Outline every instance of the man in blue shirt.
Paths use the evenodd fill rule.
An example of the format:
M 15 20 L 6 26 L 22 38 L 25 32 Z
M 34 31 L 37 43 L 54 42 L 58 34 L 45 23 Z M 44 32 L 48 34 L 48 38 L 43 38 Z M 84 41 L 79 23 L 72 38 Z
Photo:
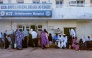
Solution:
M 56 40 L 58 40 L 58 34 L 57 34 L 53 36 L 53 42 L 55 45 Z

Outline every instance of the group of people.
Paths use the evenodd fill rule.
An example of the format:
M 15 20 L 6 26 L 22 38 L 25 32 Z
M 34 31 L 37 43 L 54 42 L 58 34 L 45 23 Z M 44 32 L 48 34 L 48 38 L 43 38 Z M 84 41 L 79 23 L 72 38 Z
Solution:
M 64 49 L 68 48 L 69 49 L 82 50 L 89 50 L 90 46 L 92 49 L 91 45 L 92 47 L 92 40 L 89 35 L 88 38 L 86 38 L 82 36 L 82 38 L 78 41 L 74 30 L 72 28 L 70 31 L 69 29 L 70 35 L 68 36 L 65 35 L 67 34 L 60 35 L 62 34 L 56 34 L 53 38 L 53 43 L 57 45 L 58 48 L 63 48 Z
M 42 30 L 39 30 L 37 33 L 34 29 L 30 29 L 29 33 L 25 28 L 23 31 L 22 31 L 18 29 L 15 31 L 11 30 L 11 33 L 8 33 L 7 31 L 3 33 L 0 33 L 0 45 L 3 46 L 1 47 L 6 49 L 9 48 L 10 45 L 12 49 L 16 49 L 15 48 L 19 50 L 22 50 L 22 48 L 32 47 L 35 48 L 33 47 L 38 47 L 38 46 L 42 48 L 42 49 L 47 48 L 49 47 L 49 39 L 47 38 L 50 38 L 51 35 L 50 33 L 50 36 L 48 36 L 48 31 L 47 33 L 46 29 Z M 51 39 L 50 39 L 51 42 L 53 40 Z
M 89 35 L 87 40 L 84 39 L 84 37 L 81 38 L 79 42 L 77 42 L 77 38 L 75 34 L 75 31 L 73 29 L 69 30 L 70 34 L 70 36 L 66 36 L 66 34 L 60 35 L 62 34 L 58 34 L 56 33 L 53 37 L 51 33 L 47 34 L 49 33 L 45 30 L 47 29 L 42 30 L 38 30 L 38 31 L 37 33 L 34 29 L 30 29 L 29 33 L 25 28 L 23 31 L 22 31 L 18 29 L 16 31 L 12 30 L 11 29 L 11 33 L 8 33 L 6 30 L 4 33 L 0 33 L 0 45 L 3 46 L 1 47 L 6 49 L 9 48 L 10 45 L 12 49 L 16 49 L 21 50 L 24 48 L 31 47 L 35 48 L 33 47 L 41 47 L 43 49 L 51 47 L 50 46 L 50 42 L 51 42 L 56 46 L 58 47 L 56 48 L 61 48 L 66 49 L 68 46 L 69 49 L 73 49 L 78 50 L 81 48 L 85 48 L 83 49 L 89 48 L 87 44 L 86 45 L 86 41 L 92 40 Z

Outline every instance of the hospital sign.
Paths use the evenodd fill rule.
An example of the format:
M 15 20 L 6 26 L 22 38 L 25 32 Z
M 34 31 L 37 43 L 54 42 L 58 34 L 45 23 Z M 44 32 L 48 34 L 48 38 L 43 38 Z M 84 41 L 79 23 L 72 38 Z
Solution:
M 0 7 L 0 16 L 2 17 L 9 16 L 7 17 L 11 16 L 15 16 L 13 17 L 18 16 L 32 16 L 30 17 L 35 16 L 43 16 L 41 17 L 45 16 L 50 17 L 52 16 L 52 13 L 51 4 L 1 4 Z

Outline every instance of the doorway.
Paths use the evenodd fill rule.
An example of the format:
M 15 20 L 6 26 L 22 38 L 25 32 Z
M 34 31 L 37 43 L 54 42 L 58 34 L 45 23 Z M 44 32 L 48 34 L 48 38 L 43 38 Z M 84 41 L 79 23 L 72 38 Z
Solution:
M 74 29 L 75 33 L 76 31 L 76 27 L 64 27 L 64 34 L 66 34 L 66 36 L 70 36 L 69 30 L 72 29 Z

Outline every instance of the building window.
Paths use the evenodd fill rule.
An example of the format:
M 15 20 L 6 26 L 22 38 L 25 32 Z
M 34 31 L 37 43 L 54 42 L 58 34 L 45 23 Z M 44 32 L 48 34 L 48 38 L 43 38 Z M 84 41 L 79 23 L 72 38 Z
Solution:
M 4 3 L 3 2 L 3 0 L 0 0 L 0 4 Z
M 16 0 L 17 3 L 24 3 L 24 0 Z
M 77 7 L 83 7 L 85 2 L 84 0 L 77 0 Z
M 58 8 L 62 7 L 63 1 L 61 0 L 56 0 L 56 8 Z
M 46 1 L 42 1 L 42 3 L 46 3 Z
M 33 0 L 33 3 L 40 3 L 40 0 Z
M 76 6 L 76 1 L 70 1 L 69 4 L 71 6 Z

